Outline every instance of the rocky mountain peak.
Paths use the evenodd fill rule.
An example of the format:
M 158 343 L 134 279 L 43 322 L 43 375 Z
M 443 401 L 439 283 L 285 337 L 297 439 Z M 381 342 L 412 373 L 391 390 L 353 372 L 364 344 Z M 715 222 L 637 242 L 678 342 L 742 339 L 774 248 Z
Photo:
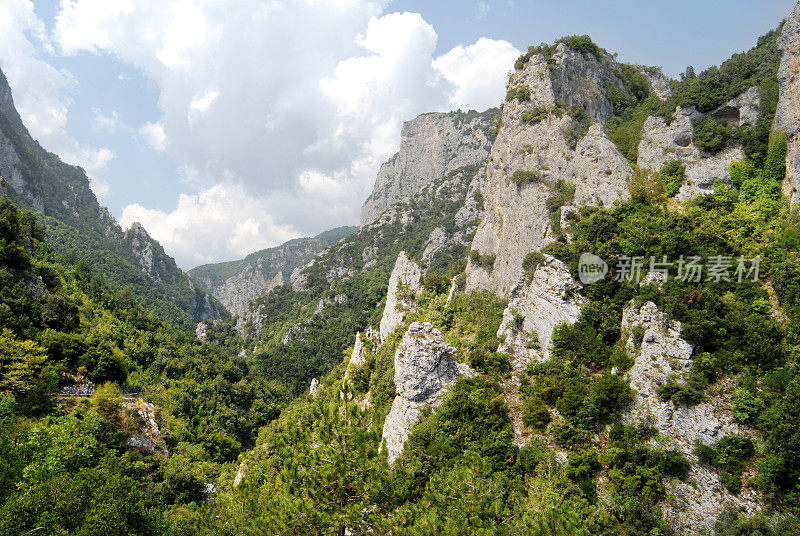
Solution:
M 778 80 L 780 91 L 780 95 L 775 118 L 775 129 L 786 131 L 788 138 L 787 171 L 783 187 L 784 192 L 794 204 L 800 200 L 800 4 L 799 2 L 785 22 L 778 38 L 777 43 L 782 55 L 778 73 Z
M 400 149 L 390 160 L 383 164 L 377 176 L 372 194 L 364 203 L 361 214 L 361 226 L 368 225 L 378 219 L 383 211 L 395 203 L 408 200 L 435 180 L 460 167 L 476 164 L 486 159 L 491 148 L 492 138 L 492 120 L 497 110 L 493 109 L 481 113 L 473 112 L 427 113 L 405 123 L 402 127 Z

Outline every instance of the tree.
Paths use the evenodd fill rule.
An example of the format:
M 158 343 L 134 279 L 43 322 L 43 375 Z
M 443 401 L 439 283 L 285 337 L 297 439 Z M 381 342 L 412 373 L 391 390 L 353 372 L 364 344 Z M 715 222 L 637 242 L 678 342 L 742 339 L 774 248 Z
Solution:
M 11 331 L 7 329 L 0 334 L 0 392 L 22 393 L 31 389 L 36 385 L 39 374 L 47 359 L 46 351 L 33 341 L 17 339 Z

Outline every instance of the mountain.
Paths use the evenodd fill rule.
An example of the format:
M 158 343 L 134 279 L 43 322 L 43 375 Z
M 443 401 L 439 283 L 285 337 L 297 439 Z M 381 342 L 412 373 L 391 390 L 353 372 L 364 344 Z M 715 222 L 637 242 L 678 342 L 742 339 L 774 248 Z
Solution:
M 711 192 L 716 181 L 730 182 L 729 164 L 761 150 L 766 144 L 777 97 L 776 74 L 779 58 L 774 31 L 747 55 L 736 56 L 720 68 L 715 86 L 732 77 L 736 82 L 722 92 L 709 86 L 706 94 L 713 94 L 713 100 L 698 95 L 696 85 L 688 80 L 673 89 L 657 69 L 618 63 L 613 55 L 583 38 L 565 39 L 552 46 L 534 47 L 518 61 L 509 81 L 509 92 L 502 111 L 502 127 L 492 150 L 485 189 L 487 216 L 481 223 L 471 248 L 478 257 L 492 258 L 492 262 L 482 267 L 471 261 L 467 269 L 468 289 L 496 285 L 506 296 L 521 274 L 525 255 L 559 239 L 560 220 L 582 206 L 609 206 L 628 195 L 627 183 L 636 168 L 664 172 L 666 164 L 683 171 L 672 195 L 682 200 Z M 709 130 L 719 129 L 720 142 L 709 144 Z
M 225 317 L 229 314 L 218 301 L 182 271 L 140 224 L 135 224 L 124 232 L 108 210 L 100 205 L 90 188 L 87 176 L 81 168 L 65 164 L 55 155 L 46 151 L 30 136 L 14 106 L 11 90 L 5 77 L 0 70 L 0 174 L 8 183 L 8 195 L 22 207 L 28 207 L 43 214 L 49 230 L 49 243 L 57 253 L 81 260 L 119 286 L 128 288 L 140 303 L 163 318 L 189 327 L 204 319 Z
M 486 159 L 490 151 L 495 129 L 493 123 L 497 110 L 491 109 L 480 113 L 474 112 L 427 113 L 405 123 L 402 128 L 400 150 L 388 161 L 382 165 L 376 179 L 373 191 L 362 207 L 361 216 L 361 226 L 366 225 L 376 220 L 382 212 L 393 204 L 409 199 L 432 181 L 460 167 L 476 164 Z
M 800 267 L 797 219 L 790 207 L 796 196 L 798 103 L 797 44 L 800 40 L 800 4 L 785 24 L 759 39 L 754 48 L 700 74 L 669 81 L 657 68 L 624 64 L 584 35 L 529 49 L 515 64 L 489 153 L 459 183 L 473 195 L 446 196 L 447 177 L 432 180 L 417 169 L 443 169 L 437 147 L 441 119 L 407 126 L 400 152 L 383 167 L 362 213 L 362 229 L 315 259 L 285 286 L 253 304 L 240 323 L 247 349 L 268 374 L 308 380 L 311 373 L 330 371 L 262 433 L 261 446 L 244 456 L 225 496 L 234 507 L 219 513 L 221 527 L 244 531 L 255 518 L 262 527 L 285 527 L 325 510 L 315 526 L 354 532 L 461 534 L 466 526 L 493 533 L 636 534 L 796 534 L 799 510 L 787 503 L 798 491 L 800 441 L 792 431 L 799 386 L 792 376 L 796 361 L 797 284 Z M 676 262 L 682 257 L 728 262 L 690 280 Z M 581 282 L 578 268 L 586 252 L 597 255 L 608 276 Z M 439 237 L 459 236 L 451 245 L 474 233 L 471 244 L 430 260 Z M 476 198 L 474 227 L 460 235 L 447 226 Z M 328 496 L 304 507 L 303 494 L 346 484 L 340 507 Z M 316 477 L 336 458 L 354 463 L 330 478 Z M 308 451 L 316 456 L 307 471 L 271 470 L 282 463 L 294 468 Z M 636 257 L 646 260 L 635 279 L 619 262 Z M 648 262 L 672 259 L 662 271 Z M 335 437 L 359 438 L 346 446 Z M 296 504 L 291 516 L 280 504 Z
M 195 335 L 158 320 L 82 262 L 52 254 L 41 219 L 0 199 L 0 533 L 287 534 L 674 536 L 800 535 L 800 218 L 797 213 L 800 2 L 786 22 L 716 68 L 670 81 L 656 68 L 625 64 L 584 35 L 532 47 L 516 61 L 500 112 L 428 115 L 409 121 L 398 153 L 382 168 L 359 229 L 332 243 L 232 319 L 204 322 Z M 230 289 L 259 280 L 255 268 L 276 270 L 269 250 L 248 260 L 207 267 L 207 281 Z M 142 270 L 158 272 L 157 256 L 136 226 L 130 232 Z M 155 430 L 166 455 L 133 441 L 145 427 Z M 86 379 L 116 382 L 135 394 L 125 397 L 112 382 L 81 398 Z M 456 127 L 474 121 L 484 129 Z
M 355 227 L 340 227 L 320 234 L 314 237 L 294 239 L 274 248 L 270 248 L 253 253 L 241 260 L 199 266 L 188 271 L 188 275 L 199 282 L 233 314 L 245 313 L 249 302 L 267 294 L 273 289 L 288 282 L 295 271 L 303 267 L 324 249 L 334 245 L 357 230 Z

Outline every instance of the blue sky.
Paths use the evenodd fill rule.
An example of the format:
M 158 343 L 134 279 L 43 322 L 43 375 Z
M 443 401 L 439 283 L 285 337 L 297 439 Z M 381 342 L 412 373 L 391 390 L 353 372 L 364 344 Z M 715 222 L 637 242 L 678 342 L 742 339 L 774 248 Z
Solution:
M 700 70 L 749 47 L 790 12 L 795 3 L 788 0 L 664 2 L 607 1 L 303 0 L 267 2 L 260 0 L 206 1 L 98 0 L 5 0 L 0 8 L 0 64 L 10 81 L 23 118 L 45 147 L 88 169 L 96 194 L 126 226 L 139 219 L 185 269 L 204 262 L 225 260 L 338 225 L 357 223 L 360 205 L 369 192 L 379 165 L 397 149 L 401 122 L 429 110 L 490 107 L 502 99 L 505 77 L 520 49 L 569 34 L 588 34 L 623 61 L 661 66 L 674 77 L 690 63 Z

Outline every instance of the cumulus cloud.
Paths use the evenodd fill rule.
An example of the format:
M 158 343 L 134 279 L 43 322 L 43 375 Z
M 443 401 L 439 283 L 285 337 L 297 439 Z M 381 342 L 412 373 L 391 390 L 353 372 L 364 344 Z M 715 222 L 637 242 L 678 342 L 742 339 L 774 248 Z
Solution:
M 163 126 L 159 123 L 147 122 L 139 129 L 139 133 L 150 146 L 158 152 L 162 153 L 166 150 L 167 142 L 166 134 L 165 134 Z
M 52 52 L 53 48 L 43 22 L 35 15 L 33 3 L 28 0 L 4 0 L 0 6 L 0 65 L 11 86 L 16 106 L 31 135 L 47 149 L 56 153 L 69 163 L 82 166 L 88 172 L 94 192 L 102 198 L 109 195 L 110 187 L 104 174 L 115 153 L 109 149 L 90 147 L 79 143 L 67 133 L 66 127 L 71 100 L 63 95 L 74 87 L 74 79 L 67 71 L 55 69 L 46 60 L 46 54 Z
M 65 54 L 108 53 L 136 66 L 158 86 L 161 118 L 140 127 L 137 134 L 157 151 L 166 152 L 187 167 L 201 192 L 236 191 L 258 200 L 272 218 L 272 224 L 260 223 L 261 242 L 275 242 L 286 227 L 305 234 L 356 221 L 361 204 L 371 189 L 379 166 L 398 149 L 402 122 L 428 110 L 483 109 L 500 104 L 506 75 L 518 53 L 508 42 L 484 39 L 436 57 L 437 33 L 418 13 L 384 13 L 388 0 L 308 0 L 264 2 L 260 0 L 211 0 L 200 2 L 62 0 L 52 36 L 59 50 Z M 164 222 L 177 222 L 170 214 L 132 205 L 125 212 L 147 214 L 148 220 L 142 222 L 157 238 L 171 244 Z M 252 233 L 255 228 L 245 214 L 225 213 L 224 203 L 219 210 L 232 218 L 225 228 Z M 189 232 L 182 235 L 198 252 L 207 246 Z M 224 200 L 218 195 L 204 197 L 209 203 Z M 186 219 L 200 226 L 200 220 Z
M 466 47 L 459 45 L 434 60 L 434 65 L 456 88 L 450 99 L 450 105 L 454 108 L 483 110 L 501 104 L 506 78 L 520 52 L 508 41 L 481 38 L 475 43 Z
M 194 195 L 182 194 L 178 200 L 177 207 L 169 212 L 144 207 L 136 203 L 125 208 L 119 222 L 126 230 L 134 222 L 140 222 L 182 266 L 191 266 L 214 261 L 240 258 L 251 252 L 277 245 L 300 235 L 289 225 L 278 225 L 264 209 L 262 202 L 254 198 L 239 187 L 221 184 L 202 190 Z

